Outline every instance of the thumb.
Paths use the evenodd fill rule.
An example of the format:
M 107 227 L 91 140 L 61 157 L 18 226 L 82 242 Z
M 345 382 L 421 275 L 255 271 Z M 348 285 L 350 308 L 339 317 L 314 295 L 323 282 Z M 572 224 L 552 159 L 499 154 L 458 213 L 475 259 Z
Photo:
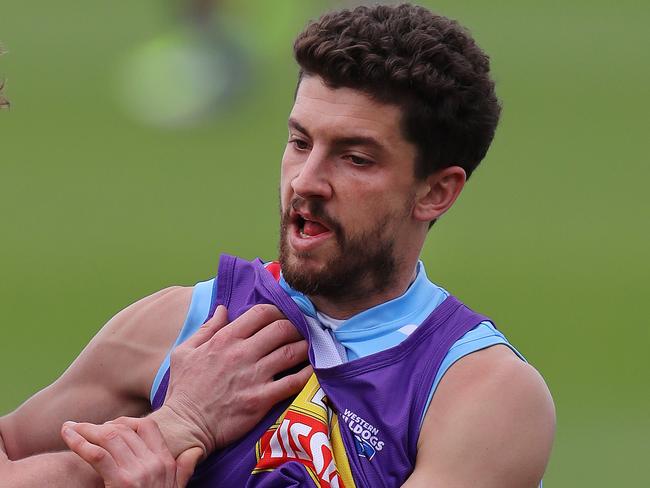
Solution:
M 184 488 L 189 481 L 199 460 L 203 454 L 203 450 L 198 447 L 192 447 L 179 455 L 176 461 L 177 466 L 176 471 L 176 478 L 177 488 Z
M 219 304 L 212 317 L 203 324 L 184 344 L 195 348 L 206 342 L 223 327 L 228 324 L 227 310 L 225 306 Z

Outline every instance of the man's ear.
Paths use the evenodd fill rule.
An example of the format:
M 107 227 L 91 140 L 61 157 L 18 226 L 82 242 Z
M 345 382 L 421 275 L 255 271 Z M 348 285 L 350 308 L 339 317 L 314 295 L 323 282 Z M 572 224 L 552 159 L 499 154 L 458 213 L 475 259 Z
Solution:
M 416 193 L 416 200 L 413 212 L 413 217 L 424 222 L 430 222 L 437 219 L 451 207 L 464 187 L 466 180 L 466 174 L 463 168 L 456 166 L 451 166 L 435 172 L 430 175 L 423 180 Z

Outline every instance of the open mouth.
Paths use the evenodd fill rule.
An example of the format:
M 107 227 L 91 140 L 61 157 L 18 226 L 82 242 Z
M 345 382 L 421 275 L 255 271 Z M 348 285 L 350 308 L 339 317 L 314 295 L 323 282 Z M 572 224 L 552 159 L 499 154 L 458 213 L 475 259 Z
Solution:
M 315 237 L 330 231 L 330 229 L 323 224 L 317 221 L 305 218 L 298 213 L 295 220 L 299 233 L 300 237 L 304 238 L 308 238 Z
M 325 224 L 308 213 L 304 212 L 294 211 L 292 214 L 292 220 L 299 237 L 303 239 L 307 239 L 317 237 L 328 233 L 332 230 Z

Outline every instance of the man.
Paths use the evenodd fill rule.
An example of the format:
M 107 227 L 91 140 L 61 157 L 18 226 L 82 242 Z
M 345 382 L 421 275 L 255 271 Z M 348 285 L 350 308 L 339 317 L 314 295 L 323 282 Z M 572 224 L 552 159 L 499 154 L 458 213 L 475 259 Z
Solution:
M 195 332 L 206 314 L 221 325 L 233 321 L 219 333 L 261 334 L 260 320 L 249 326 L 251 304 L 276 305 L 309 341 L 309 357 L 315 372 L 296 398 L 277 404 L 239 440 L 231 442 L 239 433 L 215 437 L 216 419 L 204 420 L 215 397 L 206 389 L 189 403 L 199 408 L 182 409 L 183 401 L 174 400 L 166 410 L 181 411 L 171 419 L 181 422 L 180 433 L 165 434 L 172 455 L 167 455 L 156 432 L 135 420 L 123 420 L 123 427 L 66 424 L 65 440 L 101 473 L 109 486 L 117 483 L 112 466 L 128 474 L 138 459 L 170 458 L 192 448 L 211 454 L 196 470 L 193 481 L 196 486 L 349 486 L 534 487 L 540 482 L 549 456 L 554 430 L 554 409 L 548 390 L 535 370 L 524 362 L 485 316 L 477 315 L 428 279 L 418 258 L 430 226 L 452 206 L 470 175 L 483 158 L 496 130 L 499 112 L 487 57 L 460 25 L 417 6 L 365 7 L 329 14 L 308 26 L 295 42 L 295 55 L 301 69 L 295 102 L 289 118 L 289 138 L 282 161 L 281 184 L 282 219 L 279 263 L 249 262 L 222 256 L 216 282 L 196 286 L 178 344 Z M 199 370 L 207 352 L 200 331 L 173 352 L 170 376 L 166 362 L 157 371 L 147 370 L 154 408 L 178 396 L 186 380 L 190 391 L 201 379 L 187 372 Z M 188 471 L 182 456 L 177 466 L 155 467 L 166 483 L 178 483 L 173 470 Z M 220 401 L 218 409 L 250 409 L 250 395 Z M 115 404 L 103 417 L 133 414 Z M 158 304 L 174 314 L 186 304 Z M 229 370 L 240 371 L 239 353 L 235 355 Z M 187 358 L 195 347 L 197 361 L 176 360 Z

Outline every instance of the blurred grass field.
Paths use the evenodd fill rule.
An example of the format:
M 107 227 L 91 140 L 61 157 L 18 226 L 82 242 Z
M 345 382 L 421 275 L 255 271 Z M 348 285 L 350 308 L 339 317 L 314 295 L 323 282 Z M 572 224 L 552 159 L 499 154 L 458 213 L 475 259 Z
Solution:
M 168 284 L 191 284 L 214 275 L 219 252 L 273 258 L 276 252 L 278 171 L 297 72 L 291 58 L 291 40 L 309 18 L 340 2 L 230 2 L 235 30 L 251 54 L 253 83 L 242 99 L 206 125 L 175 130 L 146 127 L 126 117 L 115 91 L 119 68 L 134 47 L 171 30 L 169 3 L 155 1 L 96 3 L 65 1 L 36 3 L 4 0 L 0 8 L 0 40 L 10 53 L 0 57 L 0 73 L 13 108 L 0 114 L 0 308 L 3 312 L 0 339 L 0 414 L 57 378 L 104 322 L 124 306 Z M 426 2 L 430 8 L 462 21 L 491 56 L 505 114 L 492 150 L 454 209 L 433 228 L 423 255 L 430 276 L 476 309 L 493 317 L 510 339 L 544 375 L 554 395 L 558 412 L 558 436 L 544 486 L 550 487 L 648 487 L 650 443 L 650 322 L 642 304 L 650 291 L 650 216 L 648 138 L 650 127 L 650 3 L 639 1 L 511 1 Z

